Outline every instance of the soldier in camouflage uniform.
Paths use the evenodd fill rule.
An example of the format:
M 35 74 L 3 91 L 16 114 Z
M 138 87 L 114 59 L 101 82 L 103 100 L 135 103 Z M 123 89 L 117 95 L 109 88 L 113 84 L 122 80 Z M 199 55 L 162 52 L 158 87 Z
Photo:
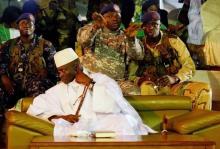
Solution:
M 76 0 L 51 0 L 49 4 L 49 9 L 51 10 L 51 14 L 54 21 L 54 25 L 56 26 L 56 30 L 58 35 L 58 50 L 59 50 L 70 47 L 75 48 L 76 37 L 77 31 L 79 27 L 80 24 L 77 17 L 78 16 L 78 12 L 76 8 L 75 1 Z
M 193 108 L 198 109 L 211 109 L 211 90 L 208 84 L 200 82 L 190 82 L 188 81 L 193 75 L 195 71 L 195 65 L 185 45 L 177 36 L 165 34 L 164 32 L 160 31 L 160 15 L 155 11 L 143 14 L 145 15 L 142 18 L 142 27 L 146 35 L 143 39 L 140 40 L 141 47 L 144 49 L 144 57 L 142 61 L 138 61 L 138 67 L 136 71 L 136 75 L 135 82 L 137 82 L 141 89 L 141 95 L 180 95 L 187 96 L 191 97 L 193 104 Z
M 1 77 L 0 86 L 0 98 L 2 113 L 5 108 L 10 108 L 16 103 L 19 98 L 26 96 L 30 96 L 34 97 L 42 93 L 46 90 L 51 87 L 56 83 L 57 79 L 57 74 L 56 69 L 54 63 L 53 57 L 56 51 L 51 43 L 41 38 L 36 37 L 34 34 L 34 24 L 35 20 L 32 14 L 28 13 L 24 13 L 19 17 L 18 21 L 18 25 L 21 36 L 17 38 L 10 40 L 0 47 L 0 73 Z
M 120 15 L 120 11 L 118 6 L 114 4 L 110 4 L 103 7 L 100 14 L 94 12 L 93 18 L 94 22 L 83 27 L 79 31 L 77 36 L 77 40 L 78 44 L 82 47 L 84 54 L 82 58 L 82 65 L 86 68 L 94 72 L 100 72 L 107 75 L 112 78 L 118 81 L 122 88 L 124 94 L 138 94 L 139 92 L 138 87 L 134 86 L 132 82 L 126 81 L 129 62 L 131 60 L 140 58 L 143 54 L 141 52 L 137 52 L 134 46 L 134 42 L 129 40 L 126 36 L 124 32 L 120 28 L 121 20 Z

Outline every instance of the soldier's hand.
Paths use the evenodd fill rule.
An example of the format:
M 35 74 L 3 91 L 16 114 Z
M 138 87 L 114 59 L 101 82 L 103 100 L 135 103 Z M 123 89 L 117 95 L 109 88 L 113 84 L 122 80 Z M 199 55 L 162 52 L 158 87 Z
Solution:
M 163 87 L 171 85 L 177 83 L 179 80 L 179 78 L 175 76 L 172 76 L 166 75 L 158 79 L 156 84 L 161 87 Z
M 2 75 L 1 78 L 2 83 L 6 91 L 9 95 L 13 95 L 14 94 L 14 90 L 13 83 L 10 78 L 6 75 Z
M 183 24 L 180 24 L 176 25 L 169 25 L 168 30 L 168 32 L 172 33 L 176 33 L 176 32 L 184 27 L 184 25 Z
M 134 23 L 130 23 L 128 27 L 128 28 L 125 29 L 125 35 L 129 38 L 135 38 L 135 37 L 137 33 L 137 31 L 142 27 L 138 24 Z
M 93 28 L 96 30 L 100 28 L 103 28 L 105 24 L 105 20 L 104 17 L 99 13 L 95 12 L 92 14 L 92 18 L 94 22 L 93 24 Z

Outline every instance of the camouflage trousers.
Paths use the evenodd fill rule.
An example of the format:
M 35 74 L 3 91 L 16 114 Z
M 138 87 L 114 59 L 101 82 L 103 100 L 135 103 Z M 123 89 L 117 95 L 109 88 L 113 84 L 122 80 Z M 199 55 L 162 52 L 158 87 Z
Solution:
M 164 87 L 162 88 L 156 87 L 152 84 L 147 82 L 146 83 L 144 82 L 141 86 L 141 95 L 170 95 L 187 96 L 191 98 L 192 102 L 192 108 L 194 109 L 211 110 L 212 106 L 212 92 L 210 87 L 209 84 L 201 82 L 184 82 L 177 84 L 174 85 L 170 87 Z

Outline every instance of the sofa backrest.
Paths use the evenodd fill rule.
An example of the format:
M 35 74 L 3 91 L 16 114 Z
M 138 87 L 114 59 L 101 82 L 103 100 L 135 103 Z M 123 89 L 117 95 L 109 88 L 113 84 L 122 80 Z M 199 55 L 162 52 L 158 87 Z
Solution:
M 147 95 L 137 95 L 133 96 L 127 96 L 125 97 L 134 108 L 138 111 L 144 111 L 161 110 L 191 110 L 192 108 L 192 103 L 190 98 L 185 96 L 171 96 Z
M 192 103 L 190 98 L 189 97 L 181 96 L 152 96 L 148 95 L 146 96 L 126 96 L 126 98 L 130 103 L 137 111 L 141 117 L 144 123 L 148 125 L 150 127 L 158 131 L 162 130 L 161 129 L 161 123 L 162 125 L 164 114 L 168 119 L 168 120 L 174 117 L 182 115 L 192 110 Z

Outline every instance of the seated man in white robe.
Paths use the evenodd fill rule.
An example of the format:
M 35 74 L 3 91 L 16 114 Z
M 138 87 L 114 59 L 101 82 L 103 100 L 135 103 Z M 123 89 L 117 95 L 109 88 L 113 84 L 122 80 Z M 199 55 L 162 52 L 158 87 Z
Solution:
M 112 79 L 100 73 L 86 74 L 80 67 L 78 56 L 76 54 L 70 47 L 56 53 L 54 57 L 55 63 L 57 67 L 61 81 L 60 83 L 49 89 L 45 93 L 40 95 L 35 98 L 33 104 L 29 108 L 27 112 L 29 114 L 50 121 L 55 124 L 54 131 L 54 136 L 74 136 L 89 135 L 93 131 L 112 131 L 116 132 L 116 135 L 145 135 L 156 132 L 143 123 L 140 117 L 133 107 L 125 100 L 117 83 Z

